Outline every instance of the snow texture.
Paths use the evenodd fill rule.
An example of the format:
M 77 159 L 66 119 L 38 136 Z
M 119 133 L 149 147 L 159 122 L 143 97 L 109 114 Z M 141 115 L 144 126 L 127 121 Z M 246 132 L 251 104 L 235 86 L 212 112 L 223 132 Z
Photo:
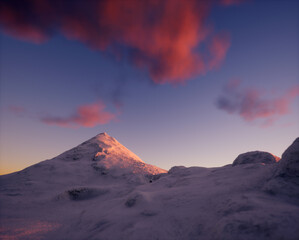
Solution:
M 21 240 L 29 239 L 62 240 L 66 239 L 79 240 L 176 240 L 243 240 L 275 239 L 297 240 L 299 235 L 299 174 L 299 142 L 298 138 L 286 151 L 279 162 L 270 158 L 268 153 L 258 152 L 257 160 L 252 153 L 240 155 L 242 160 L 238 160 L 236 164 L 215 168 L 191 167 L 173 167 L 168 172 L 160 168 L 147 164 L 107 134 L 101 134 L 68 151 L 50 160 L 44 161 L 18 172 L 0 176 L 0 200 L 1 212 L 0 239 Z M 248 164 L 246 156 L 250 159 Z

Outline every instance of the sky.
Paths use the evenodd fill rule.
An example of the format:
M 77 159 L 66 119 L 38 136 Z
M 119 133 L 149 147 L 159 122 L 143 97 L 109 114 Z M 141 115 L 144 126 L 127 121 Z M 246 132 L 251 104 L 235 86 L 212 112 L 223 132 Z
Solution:
M 261 150 L 280 156 L 299 134 L 299 2 L 295 0 L 213 0 L 209 1 L 143 0 L 116 0 L 66 1 L 46 0 L 34 1 L 0 0 L 0 175 L 17 171 L 44 160 L 52 158 L 65 151 L 102 132 L 106 132 L 140 157 L 145 162 L 167 169 L 179 165 L 190 166 L 217 167 L 232 163 L 239 154 L 250 151 Z

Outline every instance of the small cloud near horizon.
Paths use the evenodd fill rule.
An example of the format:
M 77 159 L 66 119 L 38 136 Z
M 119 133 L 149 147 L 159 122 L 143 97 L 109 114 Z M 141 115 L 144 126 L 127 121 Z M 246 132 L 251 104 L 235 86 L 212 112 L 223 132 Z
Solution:
M 222 94 L 218 98 L 216 102 L 217 109 L 223 110 L 230 114 L 236 114 L 248 122 L 253 122 L 258 120 L 262 120 L 261 127 L 268 127 L 270 126 L 281 117 L 290 113 L 291 113 L 291 106 L 295 98 L 299 96 L 299 86 L 296 86 L 286 91 L 283 95 L 279 97 L 266 95 L 266 93 L 256 88 L 248 88 L 240 89 L 241 81 L 237 80 L 233 80 L 224 86 Z
M 67 117 L 58 117 L 54 116 L 40 117 L 40 121 L 48 125 L 54 125 L 69 128 L 88 127 L 90 128 L 99 125 L 103 125 L 108 123 L 116 119 L 116 114 L 114 114 L 105 110 L 106 106 L 102 101 L 97 101 L 97 102 L 89 104 L 79 106 L 73 114 Z
M 208 21 L 212 6 L 228 6 L 238 4 L 243 0 L 205 0 L 201 1 L 193 0 L 184 1 L 178 0 L 152 1 L 129 0 L 125 1 L 93 0 L 78 1 L 32 0 L 25 1 L 11 0 L 1 2 L 0 15 L 0 26 L 3 32 L 19 39 L 41 44 L 45 42 L 55 34 L 61 34 L 71 40 L 78 40 L 94 50 L 103 51 L 110 51 L 117 58 L 121 58 L 122 53 L 121 48 L 126 47 L 130 52 L 130 61 L 135 67 L 143 69 L 148 72 L 153 82 L 157 84 L 181 84 L 193 77 L 203 75 L 207 72 L 218 68 L 224 60 L 230 44 L 229 34 L 217 33 Z
M 8 111 L 12 113 L 17 115 L 21 115 L 25 113 L 26 111 L 27 110 L 23 107 L 18 105 L 9 105 L 7 108 Z

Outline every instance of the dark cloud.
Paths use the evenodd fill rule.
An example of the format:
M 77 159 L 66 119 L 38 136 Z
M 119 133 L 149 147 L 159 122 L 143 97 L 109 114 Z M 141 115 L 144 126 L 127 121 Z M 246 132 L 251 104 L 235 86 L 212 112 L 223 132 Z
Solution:
M 60 33 L 70 39 L 78 40 L 96 50 L 103 51 L 111 51 L 117 58 L 121 58 L 120 47 L 125 47 L 131 50 L 130 59 L 135 66 L 144 69 L 149 72 L 152 80 L 156 83 L 181 83 L 192 77 L 203 74 L 218 67 L 224 59 L 230 44 L 229 37 L 225 34 L 214 33 L 213 29 L 206 24 L 211 7 L 215 5 L 230 5 L 240 1 L 214 0 L 190 0 L 186 1 L 178 0 L 114 0 L 73 0 L 69 1 L 53 0 L 0 0 L 0 23 L 3 31 L 17 38 L 38 43 L 42 43 L 48 39 L 54 34 Z M 204 49 L 200 53 L 199 49 Z

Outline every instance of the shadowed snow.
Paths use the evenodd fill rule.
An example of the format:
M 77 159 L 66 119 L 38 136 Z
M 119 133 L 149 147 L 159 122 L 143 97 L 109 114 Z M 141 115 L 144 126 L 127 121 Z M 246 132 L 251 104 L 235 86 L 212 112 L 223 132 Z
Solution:
M 109 240 L 152 240 L 156 239 L 167 240 L 212 240 L 217 239 L 226 240 L 299 239 L 299 205 L 298 162 L 298 138 L 286 151 L 278 163 L 270 153 L 257 152 L 242 154 L 238 157 L 249 157 L 249 160 L 239 161 L 235 167 L 231 165 L 215 168 L 191 167 L 174 167 L 167 171 L 145 163 L 137 156 L 107 134 L 101 134 L 64 153 L 51 160 L 47 160 L 16 173 L 0 176 L 0 191 L 1 219 L 0 238 L 17 240 L 30 239 L 40 239 L 51 240 L 55 239 L 90 240 L 102 239 Z

